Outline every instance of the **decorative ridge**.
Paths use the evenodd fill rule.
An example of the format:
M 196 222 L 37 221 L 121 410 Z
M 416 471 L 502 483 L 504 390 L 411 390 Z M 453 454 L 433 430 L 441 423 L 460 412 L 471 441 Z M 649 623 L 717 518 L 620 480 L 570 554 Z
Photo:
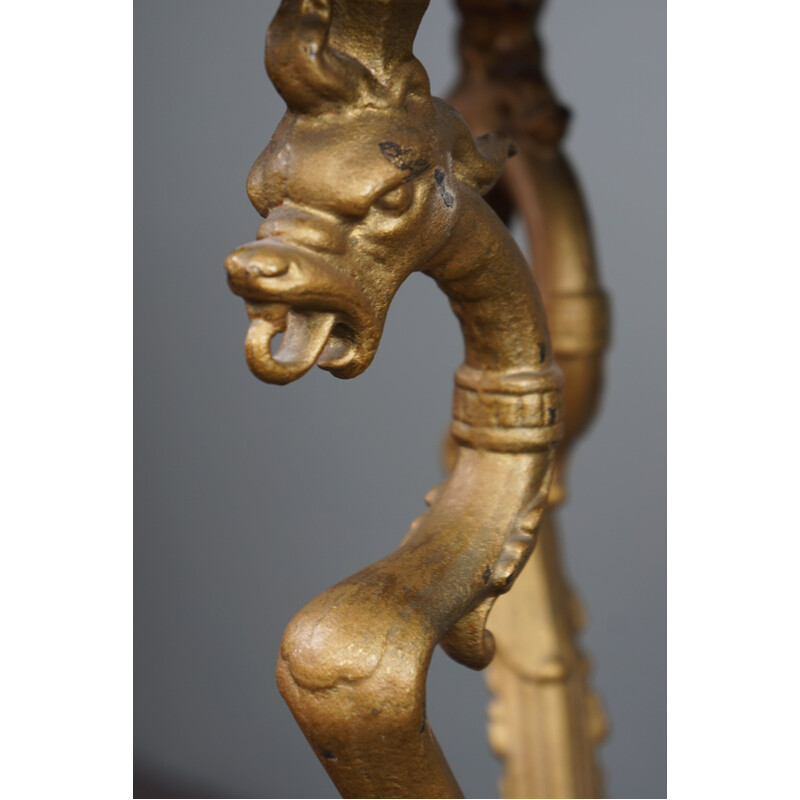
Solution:
M 455 386 L 480 392 L 488 392 L 504 394 L 524 394 L 549 390 L 560 390 L 563 384 L 563 378 L 557 366 L 550 364 L 545 369 L 537 370 L 531 369 L 512 372 L 504 372 L 479 369 L 463 364 L 455 372 Z M 540 357 L 543 361 L 547 352 L 547 344 L 542 342 Z
M 561 389 L 562 375 L 554 365 L 540 372 L 531 370 L 509 373 L 483 371 L 464 365 L 455 373 L 456 386 L 453 399 L 451 433 L 459 443 L 478 449 L 514 453 L 549 449 L 563 438 L 563 407 Z

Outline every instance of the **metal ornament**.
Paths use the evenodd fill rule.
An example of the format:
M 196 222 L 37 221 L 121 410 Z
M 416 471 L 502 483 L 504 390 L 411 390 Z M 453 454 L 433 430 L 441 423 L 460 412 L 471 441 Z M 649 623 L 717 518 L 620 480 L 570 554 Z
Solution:
M 561 371 L 555 365 L 543 304 L 528 264 L 505 225 L 485 200 L 515 148 L 507 134 L 489 132 L 476 138 L 453 107 L 431 95 L 427 74 L 412 52 L 413 40 L 429 0 L 283 0 L 267 34 L 266 67 L 288 110 L 248 177 L 249 198 L 264 218 L 254 241 L 237 248 L 226 260 L 229 287 L 244 300 L 250 322 L 245 345 L 246 361 L 257 378 L 280 385 L 299 379 L 315 364 L 341 378 L 354 378 L 369 366 L 377 350 L 389 305 L 402 282 L 415 270 L 429 275 L 446 295 L 461 325 L 466 357 L 456 372 L 452 424 L 454 466 L 446 480 L 427 494 L 428 510 L 415 520 L 396 552 L 325 591 L 301 610 L 285 629 L 277 670 L 279 689 L 324 768 L 344 797 L 462 797 L 461 791 L 428 724 L 425 711 L 425 681 L 433 650 L 438 643 L 456 660 L 478 670 L 490 664 L 496 642 L 484 625 L 494 601 L 511 587 L 533 550 L 556 465 L 556 446 L 564 435 Z

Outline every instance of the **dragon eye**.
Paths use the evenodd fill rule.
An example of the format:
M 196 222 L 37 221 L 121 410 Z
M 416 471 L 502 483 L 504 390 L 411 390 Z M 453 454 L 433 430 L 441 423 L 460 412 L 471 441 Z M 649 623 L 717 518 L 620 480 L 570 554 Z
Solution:
M 413 182 L 410 181 L 399 185 L 385 193 L 375 201 L 375 207 L 385 211 L 396 213 L 400 213 L 406 210 L 410 206 L 414 193 Z

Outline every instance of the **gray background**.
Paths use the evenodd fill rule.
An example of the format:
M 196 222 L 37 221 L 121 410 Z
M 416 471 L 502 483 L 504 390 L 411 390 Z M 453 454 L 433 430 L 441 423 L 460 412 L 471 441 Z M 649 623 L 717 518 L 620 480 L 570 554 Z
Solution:
M 295 612 L 320 591 L 396 548 L 428 489 L 440 480 L 438 446 L 449 415 L 453 371 L 462 357 L 458 329 L 444 298 L 424 276 L 412 276 L 395 299 L 376 361 L 357 381 L 339 381 L 318 370 L 287 387 L 266 387 L 249 374 L 242 352 L 247 321 L 242 302 L 226 289 L 222 265 L 227 251 L 253 238 L 259 220 L 243 190 L 247 171 L 280 119 L 284 107 L 262 70 L 263 37 L 276 1 L 136 0 L 135 7 L 135 587 L 134 778 L 139 796 L 338 797 L 275 689 L 274 666 L 282 629 Z M 553 85 L 575 114 L 566 146 L 584 186 L 593 216 L 603 277 L 613 301 L 614 329 L 606 392 L 598 421 L 575 453 L 570 482 L 573 498 L 561 517 L 569 570 L 590 614 L 583 642 L 596 666 L 594 677 L 611 719 L 611 736 L 600 751 L 611 797 L 665 797 L 666 789 L 666 3 L 637 0 L 554 0 L 545 10 L 542 27 Z M 429 678 L 429 717 L 468 797 L 495 797 L 499 767 L 484 743 L 486 694 L 482 677 L 436 653 Z M 444 95 L 455 80 L 455 14 L 448 1 L 432 0 L 415 49 L 429 71 L 434 93 Z

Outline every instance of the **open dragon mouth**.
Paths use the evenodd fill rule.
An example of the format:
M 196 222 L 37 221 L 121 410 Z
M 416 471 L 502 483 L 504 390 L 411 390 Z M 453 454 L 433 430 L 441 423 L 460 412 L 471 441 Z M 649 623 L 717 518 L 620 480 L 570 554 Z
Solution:
M 306 309 L 296 309 L 284 304 L 247 302 L 246 306 L 250 321 L 245 343 L 246 360 L 251 371 L 263 381 L 275 384 L 285 384 L 301 378 L 315 363 L 339 377 L 353 377 L 366 367 L 353 331 L 341 318 L 341 313 Z M 273 353 L 273 338 L 283 332 L 280 343 Z
M 245 344 L 246 359 L 252 372 L 264 382 L 285 385 L 303 376 L 315 363 L 340 378 L 352 378 L 364 371 L 372 360 L 380 340 L 383 324 L 381 305 L 368 295 L 355 277 L 312 251 L 271 237 L 244 244 L 225 259 L 229 288 L 244 300 L 250 322 Z M 278 334 L 284 334 L 279 344 L 273 341 Z

